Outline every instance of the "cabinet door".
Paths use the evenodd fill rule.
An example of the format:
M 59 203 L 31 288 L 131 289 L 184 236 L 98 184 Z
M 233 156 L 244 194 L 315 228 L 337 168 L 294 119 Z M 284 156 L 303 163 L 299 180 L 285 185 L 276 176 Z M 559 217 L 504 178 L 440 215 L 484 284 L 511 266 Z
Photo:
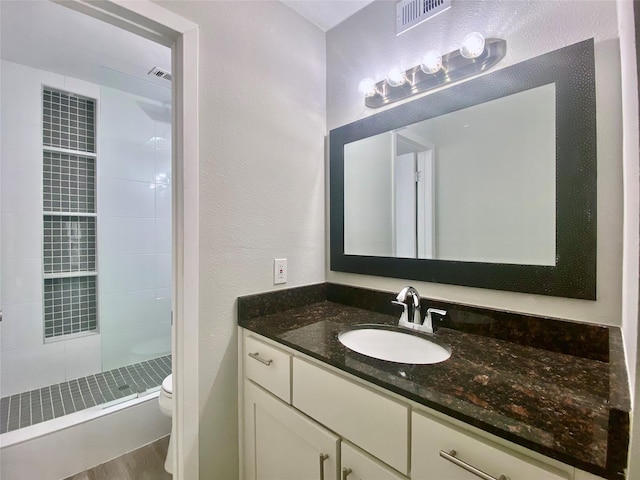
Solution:
M 245 431 L 244 442 L 245 474 L 247 479 L 256 480 L 338 480 L 339 438 L 274 397 L 250 382 L 245 381 Z
M 335 374 L 306 361 L 293 357 L 292 405 L 346 439 L 403 474 L 408 474 L 409 410 L 408 405 L 364 387 L 342 376 Z
M 341 480 L 406 480 L 406 477 L 402 476 L 369 455 L 353 446 L 343 441 L 341 445 L 341 462 L 342 466 L 341 473 Z
M 478 480 L 479 476 L 468 471 L 473 467 L 497 479 L 502 475 L 511 480 L 565 480 L 571 477 L 571 473 L 557 470 L 486 440 L 461 431 L 452 425 L 446 424 L 434 418 L 412 412 L 412 480 Z

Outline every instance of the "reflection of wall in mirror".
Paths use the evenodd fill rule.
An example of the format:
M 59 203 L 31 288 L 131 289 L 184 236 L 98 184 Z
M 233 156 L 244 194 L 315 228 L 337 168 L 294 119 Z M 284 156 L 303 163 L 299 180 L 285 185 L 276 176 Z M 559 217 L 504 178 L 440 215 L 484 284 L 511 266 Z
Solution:
M 435 248 L 438 259 L 450 260 L 538 265 L 555 265 L 555 86 L 550 84 L 408 126 L 408 130 L 432 141 L 435 145 L 437 157 L 435 169 Z
M 345 159 L 350 159 L 344 162 L 344 254 L 380 256 L 391 256 L 393 251 L 392 232 L 390 226 L 392 222 L 392 172 L 393 140 L 392 131 L 345 145 L 344 150 Z
M 435 258 L 434 243 L 434 178 L 433 174 L 434 148 L 432 142 L 403 129 L 394 132 L 396 153 L 395 153 L 393 183 L 394 196 L 393 225 L 394 257 L 401 258 L 414 258 L 431 259 Z

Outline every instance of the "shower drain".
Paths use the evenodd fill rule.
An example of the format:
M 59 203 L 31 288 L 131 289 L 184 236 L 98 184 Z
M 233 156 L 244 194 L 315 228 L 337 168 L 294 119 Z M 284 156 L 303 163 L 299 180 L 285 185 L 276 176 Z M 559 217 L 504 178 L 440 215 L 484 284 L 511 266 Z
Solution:
M 127 389 L 129 389 L 129 385 L 125 385 L 127 384 L 123 385 L 122 385 L 118 387 L 119 392 L 120 391 L 123 391 Z

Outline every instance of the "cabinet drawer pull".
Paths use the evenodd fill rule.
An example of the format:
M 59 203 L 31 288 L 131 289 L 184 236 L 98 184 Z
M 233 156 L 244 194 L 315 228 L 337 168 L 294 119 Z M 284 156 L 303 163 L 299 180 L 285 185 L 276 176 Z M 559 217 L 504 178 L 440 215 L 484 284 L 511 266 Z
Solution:
M 348 474 L 349 476 L 352 472 L 352 469 L 350 468 L 343 467 L 342 470 L 342 480 L 347 480 Z
M 469 472 L 485 480 L 508 480 L 505 475 L 501 475 L 497 478 L 490 475 L 467 463 L 461 460 L 456 457 L 457 453 L 455 450 L 451 450 L 448 452 L 441 450 L 439 452 L 439 456 L 451 462 Z
M 256 353 L 248 353 L 248 356 L 268 366 L 274 361 L 272 360 L 266 360 L 262 358 L 259 356 L 259 352 L 254 352 Z
M 320 480 L 324 480 L 324 464 L 325 460 L 329 458 L 329 454 L 320 453 L 319 456 L 319 464 L 320 476 Z

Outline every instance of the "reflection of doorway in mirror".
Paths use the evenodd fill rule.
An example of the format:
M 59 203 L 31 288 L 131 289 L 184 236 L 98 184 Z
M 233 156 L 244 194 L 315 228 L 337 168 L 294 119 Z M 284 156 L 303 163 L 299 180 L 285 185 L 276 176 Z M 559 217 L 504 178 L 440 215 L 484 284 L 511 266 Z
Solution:
M 432 144 L 408 132 L 394 132 L 393 191 L 393 200 L 394 204 L 392 224 L 394 252 L 394 257 L 431 259 L 435 258 L 434 244 L 434 162 L 435 150 Z

